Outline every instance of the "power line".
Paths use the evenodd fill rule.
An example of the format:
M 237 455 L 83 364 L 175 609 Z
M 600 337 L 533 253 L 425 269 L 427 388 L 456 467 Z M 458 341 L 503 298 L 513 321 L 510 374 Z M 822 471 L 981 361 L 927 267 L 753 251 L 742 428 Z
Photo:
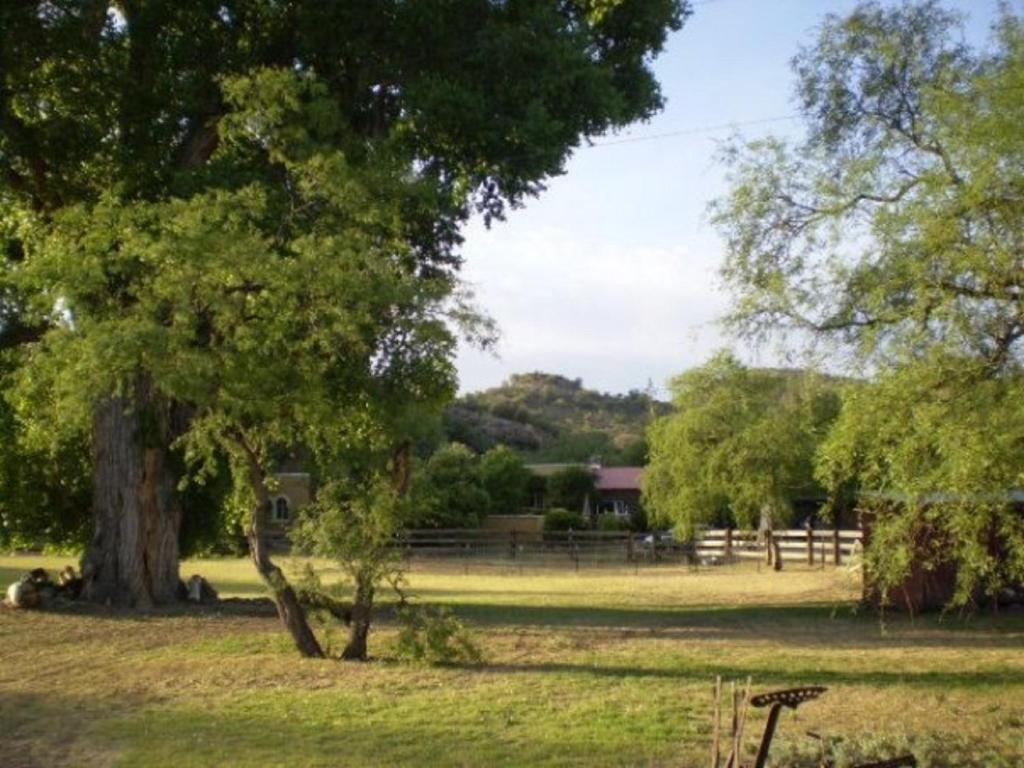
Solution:
M 681 136 L 707 134 L 733 129 L 746 126 L 767 124 L 798 119 L 801 115 L 794 113 L 786 115 L 782 115 L 750 120 L 740 121 L 688 128 L 642 136 L 628 137 L 591 143 L 588 147 L 599 147 L 652 141 Z
M 805 116 L 797 112 L 788 114 L 762 118 L 700 126 L 639 136 L 626 137 L 604 141 L 597 141 L 584 145 L 584 149 L 625 144 L 647 142 L 682 136 L 708 134 L 749 126 L 769 124 L 800 119 Z M 1015 85 L 1001 86 L 988 85 L 976 89 L 979 93 L 992 92 L 1023 91 L 1024 87 Z M 717 2 L 724 0 L 713 0 Z

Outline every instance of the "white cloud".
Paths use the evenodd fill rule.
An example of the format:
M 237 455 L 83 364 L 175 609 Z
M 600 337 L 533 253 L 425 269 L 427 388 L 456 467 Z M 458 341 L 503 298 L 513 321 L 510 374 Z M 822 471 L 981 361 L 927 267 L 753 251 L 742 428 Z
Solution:
M 684 246 L 641 245 L 584 239 L 566 230 L 547 227 L 518 233 L 515 227 L 500 224 L 489 230 L 476 224 L 467 231 L 465 277 L 474 287 L 480 304 L 498 323 L 502 334 L 498 347 L 499 360 L 474 350 L 462 350 L 458 361 L 464 391 L 495 385 L 511 373 L 538 369 L 584 379 L 588 386 L 614 391 L 644 387 L 649 378 L 660 386 L 666 378 L 703 359 L 709 351 L 723 343 L 715 322 L 725 308 L 724 298 L 716 286 L 715 258 L 696 254 Z

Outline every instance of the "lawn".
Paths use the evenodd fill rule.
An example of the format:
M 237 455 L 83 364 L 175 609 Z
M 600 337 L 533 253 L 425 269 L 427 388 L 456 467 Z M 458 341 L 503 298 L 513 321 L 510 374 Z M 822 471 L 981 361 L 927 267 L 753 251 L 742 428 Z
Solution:
M 814 747 L 806 731 L 863 742 L 912 739 L 921 755 L 963 749 L 950 765 L 1024 765 L 1024 617 L 1018 614 L 916 619 L 888 616 L 883 628 L 876 616 L 854 611 L 858 585 L 847 571 L 789 568 L 779 575 L 750 566 L 708 569 L 662 568 L 580 571 L 527 571 L 419 566 L 410 573 L 411 591 L 424 601 L 450 605 L 474 633 L 487 658 L 478 666 L 428 667 L 397 662 L 392 652 L 396 628 L 386 623 L 370 639 L 374 662 L 299 661 L 274 617 L 242 607 L 185 609 L 144 616 L 74 606 L 61 612 L 0 611 L 0 765 L 215 766 L 470 765 L 702 766 L 708 763 L 712 681 L 753 678 L 755 690 L 816 683 L 830 687 L 823 699 L 783 717 L 781 753 Z M 238 559 L 185 562 L 182 573 L 204 573 L 225 596 L 256 597 L 262 593 L 247 562 Z M 0 559 L 3 584 L 36 565 L 54 569 L 68 558 L 6 557 Z M 760 731 L 761 713 L 754 711 L 747 728 L 751 738 Z

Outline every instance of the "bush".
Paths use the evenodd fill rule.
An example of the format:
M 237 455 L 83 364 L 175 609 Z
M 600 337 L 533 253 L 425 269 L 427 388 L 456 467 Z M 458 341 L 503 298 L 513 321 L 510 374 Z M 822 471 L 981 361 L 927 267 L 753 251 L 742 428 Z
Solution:
M 402 627 L 398 638 L 397 649 L 399 657 L 410 661 L 425 662 L 434 664 L 459 662 L 478 663 L 483 656 L 469 633 L 448 608 L 406 605 L 399 608 L 398 617 Z
M 615 531 L 627 531 L 631 529 L 629 520 L 610 513 L 598 515 L 596 523 L 596 529 L 600 531 L 614 532 Z
M 519 513 L 529 500 L 529 490 L 531 475 L 518 454 L 506 446 L 498 446 L 486 452 L 481 458 L 479 464 L 479 473 L 482 484 L 490 499 L 492 514 L 507 515 Z
M 630 516 L 629 521 L 630 530 L 637 532 L 645 532 L 650 530 L 650 522 L 645 508 L 641 505 L 633 510 Z
M 578 530 L 585 529 L 587 525 L 586 521 L 581 513 L 558 508 L 547 510 L 544 517 L 544 531 L 549 532 L 559 531 Z
M 1005 750 L 978 746 L 970 737 L 954 734 L 923 733 L 912 735 L 896 734 L 829 738 L 823 744 L 781 737 L 774 745 L 769 766 L 792 768 L 817 768 L 822 765 L 845 768 L 906 754 L 914 754 L 920 768 L 1009 768 L 1020 764 L 1016 759 L 1008 757 L 1006 753 L 1015 749 L 1015 745 L 1005 743 Z
M 415 466 L 409 497 L 412 512 L 407 524 L 414 528 L 477 528 L 491 507 L 490 497 L 484 489 L 481 481 L 479 461 L 474 453 L 464 445 L 454 443 L 440 447 L 426 462 Z

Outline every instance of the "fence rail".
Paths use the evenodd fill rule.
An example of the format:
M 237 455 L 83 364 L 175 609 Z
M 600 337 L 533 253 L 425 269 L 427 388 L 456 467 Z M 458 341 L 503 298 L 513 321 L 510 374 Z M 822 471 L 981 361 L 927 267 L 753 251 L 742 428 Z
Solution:
M 724 529 L 707 529 L 699 532 L 695 540 L 696 554 L 702 559 L 720 559 L 724 561 L 747 558 L 769 559 L 772 543 L 776 544 L 782 561 L 805 561 L 808 565 L 823 564 L 839 565 L 856 555 L 862 547 L 863 534 L 861 530 L 821 529 L 797 529 L 759 532 Z
M 785 562 L 805 562 L 809 565 L 839 565 L 850 560 L 860 549 L 863 534 L 857 530 L 788 530 L 757 532 L 722 529 L 700 530 L 692 542 L 675 542 L 670 534 L 587 531 L 547 532 L 466 529 L 409 530 L 396 538 L 395 545 L 407 559 L 447 559 L 453 561 L 495 561 L 517 565 L 588 566 L 628 563 L 637 565 L 666 563 L 715 564 L 758 558 L 770 563 L 772 550 L 777 548 L 780 559 Z
M 405 532 L 395 541 L 405 557 L 412 558 L 429 557 L 434 558 L 500 560 L 516 564 L 570 565 L 579 568 L 581 564 L 588 566 L 622 563 L 655 563 L 692 562 L 695 556 L 694 545 L 674 542 L 664 535 L 591 531 L 544 532 L 448 529 L 444 530 L 418 530 Z

